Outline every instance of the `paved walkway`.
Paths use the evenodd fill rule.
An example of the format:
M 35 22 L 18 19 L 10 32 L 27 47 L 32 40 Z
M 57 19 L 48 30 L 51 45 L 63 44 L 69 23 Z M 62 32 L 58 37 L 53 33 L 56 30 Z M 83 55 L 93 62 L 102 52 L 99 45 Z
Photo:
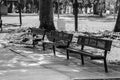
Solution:
M 50 50 L 42 51 L 42 49 L 41 47 L 32 49 L 30 48 L 26 48 L 21 45 L 22 46 L 15 46 L 7 48 L 1 48 L 0 53 L 0 80 L 92 80 L 90 79 L 98 80 L 96 79 L 100 80 L 104 79 L 109 80 L 118 80 L 120 79 L 120 72 L 116 71 L 113 70 L 109 68 L 109 73 L 106 73 L 105 74 L 103 65 L 99 66 L 88 62 L 89 61 L 86 61 L 84 66 L 81 65 L 81 60 L 73 57 L 70 58 L 70 60 L 66 60 L 66 56 L 63 53 L 57 52 L 57 54 L 58 55 L 54 56 L 52 51 Z M 8 50 L 11 49 L 15 51 Z M 117 79 L 118 77 L 119 79 Z

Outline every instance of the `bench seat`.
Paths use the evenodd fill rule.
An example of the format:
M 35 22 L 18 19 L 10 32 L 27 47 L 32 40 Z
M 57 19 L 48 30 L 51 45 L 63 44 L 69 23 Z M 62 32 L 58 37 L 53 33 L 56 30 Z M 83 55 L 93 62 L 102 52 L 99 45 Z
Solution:
M 104 59 L 105 57 L 101 55 L 96 55 L 92 53 L 81 50 L 73 48 L 68 48 L 66 49 L 70 52 L 81 54 L 79 55 L 90 56 L 91 58 L 92 59 Z

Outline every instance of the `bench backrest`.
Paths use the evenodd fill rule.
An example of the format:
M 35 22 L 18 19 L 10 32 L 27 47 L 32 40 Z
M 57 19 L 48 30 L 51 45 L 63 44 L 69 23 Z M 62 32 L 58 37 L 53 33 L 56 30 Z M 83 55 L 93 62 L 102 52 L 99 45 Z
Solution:
M 47 32 L 46 35 L 48 40 L 53 42 L 54 41 L 56 40 L 54 38 L 57 33 L 55 32 L 57 31 L 49 31 L 51 32 Z
M 46 32 L 45 31 L 44 29 L 36 28 L 30 28 L 31 33 L 34 34 L 38 35 L 42 35 Z
M 56 42 L 63 41 L 65 43 L 66 42 L 67 43 L 72 41 L 73 34 L 69 34 L 64 32 L 56 31 L 51 31 L 47 33 L 47 36 L 48 40 Z
M 62 40 L 71 42 L 73 37 L 73 34 L 71 34 L 63 32 L 62 35 L 63 33 L 62 38 Z
M 44 40 L 46 33 L 47 32 L 43 29 L 37 28 L 30 28 L 30 32 L 33 36 L 34 37 L 38 35 L 40 35 L 42 40 Z
M 83 45 L 84 46 L 88 46 L 100 49 L 108 51 L 110 51 L 112 43 L 112 41 L 110 40 L 99 39 L 94 37 L 80 36 L 78 38 L 77 44 Z

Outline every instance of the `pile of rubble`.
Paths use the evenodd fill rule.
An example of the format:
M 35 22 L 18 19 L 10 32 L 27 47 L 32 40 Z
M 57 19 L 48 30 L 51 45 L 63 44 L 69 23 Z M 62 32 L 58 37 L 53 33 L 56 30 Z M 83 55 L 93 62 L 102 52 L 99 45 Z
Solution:
M 73 33 L 75 38 L 74 39 L 78 36 L 80 35 L 89 36 L 95 37 L 98 38 L 109 39 L 113 41 L 113 46 L 119 46 L 120 48 L 120 32 L 105 31 L 103 32 L 92 33 L 88 32 L 71 32 Z M 32 35 L 28 32 L 29 28 L 22 28 L 15 30 L 15 32 L 10 34 L 9 32 L 9 36 L 5 38 L 11 43 L 19 43 L 20 44 L 25 43 L 32 44 L 32 40 L 31 42 L 32 38 Z

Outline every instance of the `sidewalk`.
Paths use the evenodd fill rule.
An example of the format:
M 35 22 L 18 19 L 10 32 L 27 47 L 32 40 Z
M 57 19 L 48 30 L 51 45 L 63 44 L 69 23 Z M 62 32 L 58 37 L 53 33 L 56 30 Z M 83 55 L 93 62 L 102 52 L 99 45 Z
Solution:
M 56 56 L 54 56 L 52 50 L 50 50 L 42 51 L 42 47 L 37 48 L 33 49 L 21 47 L 15 46 L 12 47 L 6 48 L 1 49 L 0 52 L 1 53 L 0 56 L 0 80 L 119 80 L 120 78 L 120 72 L 116 71 L 113 70 L 109 68 L 109 73 L 106 73 L 105 74 L 103 65 L 99 66 L 88 62 L 89 61 L 86 61 L 84 66 L 81 65 L 81 60 L 73 57 L 70 58 L 70 60 L 66 60 L 66 56 L 59 52 L 58 51 Z M 16 54 L 16 53 L 9 50 L 9 49 L 13 49 L 15 51 L 19 53 L 20 54 Z

